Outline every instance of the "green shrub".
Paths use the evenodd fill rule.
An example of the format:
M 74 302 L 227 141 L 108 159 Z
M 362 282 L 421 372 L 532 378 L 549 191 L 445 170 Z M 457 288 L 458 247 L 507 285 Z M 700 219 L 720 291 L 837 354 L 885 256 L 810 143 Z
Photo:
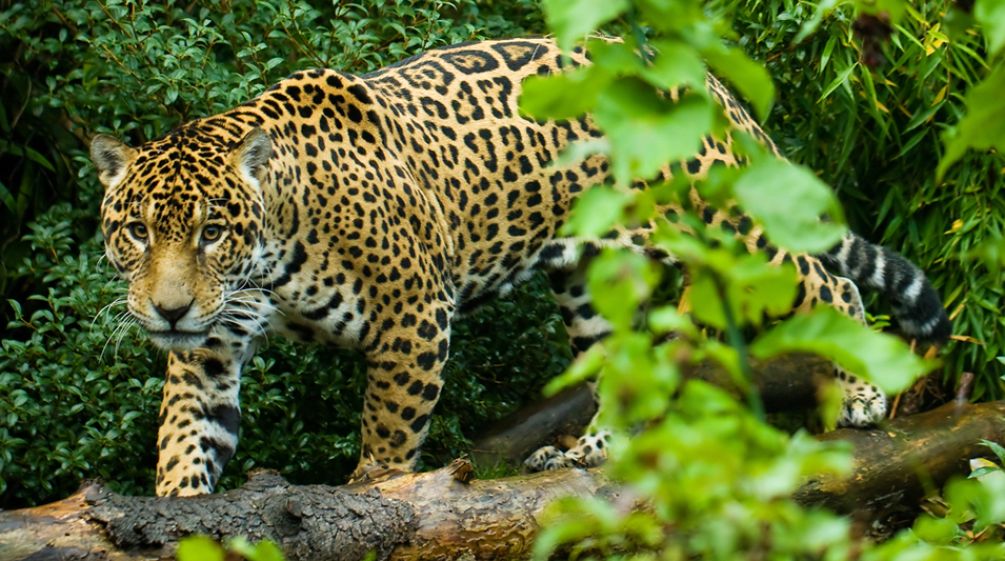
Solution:
M 678 258 L 690 277 L 690 314 L 652 302 L 661 281 L 653 263 L 628 250 L 607 249 L 590 264 L 589 286 L 597 311 L 609 321 L 613 332 L 548 387 L 554 389 L 595 376 L 600 400 L 599 425 L 611 431 L 606 472 L 622 486 L 615 498 L 576 496 L 557 501 L 545 512 L 534 550 L 534 559 L 742 559 L 995 560 L 1005 555 L 1001 532 L 1005 521 L 1005 473 L 993 464 L 974 472 L 972 480 L 951 482 L 945 489 L 946 513 L 923 516 L 882 545 L 855 537 L 850 518 L 793 501 L 793 492 L 822 474 L 848 474 L 853 462 L 847 443 L 817 440 L 800 431 L 792 436 L 766 424 L 755 391 L 746 404 L 704 381 L 682 377 L 681 366 L 691 360 L 715 360 L 743 387 L 752 387 L 750 360 L 788 351 L 811 351 L 822 355 L 891 393 L 903 390 L 933 365 L 917 358 L 902 341 L 874 331 L 825 305 L 765 326 L 765 317 L 785 315 L 793 300 L 795 276 L 769 264 L 762 251 L 751 255 L 733 234 L 708 225 L 688 202 L 692 187 L 707 200 L 714 196 L 736 202 L 773 243 L 790 250 L 808 251 L 841 233 L 842 213 L 833 212 L 833 194 L 806 168 L 784 164 L 738 132 L 732 145 L 749 164 L 740 168 L 712 170 L 706 181 L 674 180 L 638 186 L 637 177 L 653 177 L 664 162 L 673 170 L 716 125 L 693 116 L 712 102 L 702 83 L 702 64 L 730 80 L 764 114 L 769 90 L 763 70 L 718 36 L 729 25 L 721 12 L 706 13 L 694 3 L 653 0 L 545 0 L 550 28 L 565 47 L 608 20 L 622 16 L 633 29 L 625 45 L 586 41 L 595 64 L 569 76 L 538 77 L 526 82 L 521 105 L 538 118 L 574 118 L 590 112 L 609 142 L 590 146 L 610 157 L 614 186 L 593 188 L 577 202 L 566 228 L 576 234 L 603 232 L 614 223 L 655 223 L 651 243 Z M 677 202 L 680 210 L 669 218 L 653 208 L 653 200 Z M 864 0 L 843 7 L 838 15 L 877 8 Z M 986 124 L 1005 141 L 1005 122 Z M 655 129 L 679 131 L 673 138 L 653 138 Z M 821 408 L 826 423 L 837 411 L 832 403 Z M 996 64 L 994 52 L 975 56 L 976 61 Z M 677 96 L 660 96 L 668 87 L 687 87 Z M 987 113 L 988 107 L 975 107 L 969 94 L 967 112 Z M 986 443 L 1000 461 L 1005 455 L 1001 445 Z M 899 2 L 884 2 L 883 8 L 912 10 Z M 920 173 L 937 174 L 937 157 Z M 745 340 L 747 327 L 761 327 L 752 341 Z M 832 158 L 840 158 L 843 146 L 831 147 Z M 641 31 L 651 24 L 651 39 Z

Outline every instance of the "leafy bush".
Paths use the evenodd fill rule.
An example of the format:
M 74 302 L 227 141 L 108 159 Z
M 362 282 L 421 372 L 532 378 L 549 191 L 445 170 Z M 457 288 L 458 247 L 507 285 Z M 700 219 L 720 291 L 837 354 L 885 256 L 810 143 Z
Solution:
M 718 123 L 693 117 L 712 102 L 702 83 L 702 62 L 731 81 L 763 115 L 771 99 L 764 73 L 714 31 L 729 28 L 722 12 L 707 13 L 694 5 L 674 4 L 672 19 L 661 0 L 546 0 L 546 16 L 560 43 L 566 46 L 608 20 L 623 16 L 634 30 L 623 45 L 587 40 L 594 64 L 571 77 L 540 77 L 527 82 L 521 105 L 537 118 L 573 118 L 590 111 L 610 142 L 590 144 L 589 149 L 609 155 L 615 185 L 592 190 L 579 200 L 566 229 L 581 234 L 602 231 L 615 222 L 655 221 L 654 243 L 683 262 L 691 281 L 691 315 L 681 315 L 675 307 L 654 305 L 651 298 L 660 283 L 659 271 L 648 261 L 631 252 L 607 250 L 590 266 L 589 285 L 598 311 L 610 321 L 613 333 L 583 356 L 548 388 L 553 389 L 596 375 L 602 426 L 613 431 L 608 472 L 625 487 L 617 500 L 577 496 L 552 505 L 535 546 L 535 559 L 565 556 L 575 559 L 858 559 L 902 561 L 910 559 L 1000 559 L 1005 552 L 1001 539 L 1005 513 L 1005 475 L 996 466 L 975 472 L 975 480 L 950 482 L 945 491 L 946 512 L 924 516 L 883 544 L 854 543 L 849 520 L 823 509 L 801 507 L 790 496 L 808 477 L 820 473 L 844 473 L 851 467 L 848 449 L 798 433 L 790 436 L 765 424 L 756 395 L 749 395 L 749 408 L 720 389 L 680 375 L 681 361 L 715 359 L 743 386 L 751 387 L 749 356 L 762 358 L 784 351 L 813 350 L 848 368 L 890 392 L 900 391 L 927 368 L 903 343 L 872 331 L 826 306 L 776 323 L 747 343 L 743 327 L 763 325 L 765 316 L 781 315 L 792 298 L 794 276 L 767 264 L 764 255 L 751 255 L 728 234 L 707 226 L 686 203 L 692 185 L 707 200 L 735 200 L 773 242 L 787 249 L 811 251 L 840 235 L 840 216 L 834 214 L 828 191 L 805 168 L 785 166 L 736 133 L 734 146 L 750 163 L 742 169 L 721 170 L 700 182 L 681 181 L 680 162 Z M 640 189 L 633 179 L 653 176 L 668 161 L 675 179 Z M 654 209 L 653 201 L 675 201 L 685 210 L 670 220 Z M 656 130 L 683 131 L 671 140 L 632 142 Z M 640 327 L 632 318 L 639 305 L 647 314 Z M 706 326 L 724 333 L 725 343 L 708 336 Z M 876 9 L 872 2 L 859 2 L 845 9 Z M 667 87 L 682 87 L 677 96 L 660 96 Z M 987 107 L 967 106 L 969 114 L 985 114 Z M 911 10 L 896 2 L 886 2 L 883 8 Z M 933 177 L 938 174 L 936 158 L 926 168 Z M 1005 123 L 991 123 L 997 134 L 1005 131 Z M 642 33 L 644 24 L 652 25 L 652 39 Z M 988 444 L 1001 460 L 1005 449 Z M 950 162 L 955 137 L 948 136 Z M 834 409 L 825 407 L 824 415 L 833 419 Z

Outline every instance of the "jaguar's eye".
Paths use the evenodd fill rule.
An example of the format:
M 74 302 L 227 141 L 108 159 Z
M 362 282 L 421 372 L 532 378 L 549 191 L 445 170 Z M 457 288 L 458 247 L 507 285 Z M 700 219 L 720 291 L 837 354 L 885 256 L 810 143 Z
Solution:
M 214 242 L 220 239 L 224 231 L 224 227 L 214 224 L 208 224 L 203 227 L 201 234 L 201 242 L 205 244 Z
M 137 240 L 142 242 L 146 242 L 149 235 L 147 227 L 142 222 L 136 221 L 130 223 L 126 226 L 127 230 L 132 237 Z

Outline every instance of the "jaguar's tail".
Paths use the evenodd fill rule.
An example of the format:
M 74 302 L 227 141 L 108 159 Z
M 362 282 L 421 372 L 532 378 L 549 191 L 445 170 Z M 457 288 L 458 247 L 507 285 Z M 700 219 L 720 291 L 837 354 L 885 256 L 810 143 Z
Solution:
M 940 344 L 949 338 L 952 327 L 939 296 L 923 272 L 915 265 L 900 255 L 884 247 L 873 244 L 850 232 L 837 245 L 818 257 L 834 272 L 850 279 L 860 288 L 878 290 L 893 306 L 892 314 L 899 331 L 909 337 Z

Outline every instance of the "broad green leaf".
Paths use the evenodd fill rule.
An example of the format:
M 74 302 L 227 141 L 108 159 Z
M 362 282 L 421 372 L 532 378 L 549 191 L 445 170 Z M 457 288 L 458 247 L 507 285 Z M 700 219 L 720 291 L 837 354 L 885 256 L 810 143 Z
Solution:
M 920 539 L 930 543 L 944 545 L 950 545 L 957 536 L 960 530 L 955 521 L 948 518 L 937 518 L 927 514 L 924 514 L 915 521 L 912 530 Z
M 703 55 L 715 73 L 725 79 L 751 103 L 758 118 L 763 121 L 767 118 L 774 100 L 775 90 L 771 77 L 764 67 L 750 58 L 741 50 L 737 48 L 724 48 L 720 46 L 703 50 Z
M 246 538 L 238 537 L 227 542 L 228 549 L 240 555 L 249 561 L 283 561 L 284 557 L 281 549 L 273 542 L 269 540 L 262 540 L 252 545 Z
M 680 313 L 674 305 L 668 305 L 655 308 L 648 314 L 648 322 L 651 329 L 658 334 L 677 333 L 692 338 L 697 338 L 699 334 L 695 325 L 691 319 L 687 315 Z
M 606 354 L 603 344 L 598 343 L 591 346 L 584 352 L 578 355 L 575 359 L 563 373 L 549 381 L 542 390 L 542 395 L 551 396 L 566 388 L 576 385 L 595 376 L 597 372 L 603 365 Z
M 592 156 L 600 154 L 609 155 L 610 147 L 609 141 L 605 138 L 590 138 L 592 139 L 572 142 L 555 158 L 553 165 L 557 167 L 565 167 L 578 165 L 584 160 Z
M 627 185 L 634 179 L 655 177 L 667 163 L 689 157 L 699 150 L 702 138 L 710 131 L 714 120 L 713 103 L 703 96 L 686 96 L 676 103 L 661 98 L 651 86 L 637 79 L 625 79 L 614 83 L 600 95 L 594 118 L 611 143 L 611 156 L 614 178 L 620 185 Z
M 717 280 L 721 284 L 734 321 L 738 327 L 750 325 L 760 326 L 765 317 L 776 317 L 789 311 L 796 296 L 796 276 L 791 266 L 776 267 L 767 263 L 761 258 L 747 255 L 737 259 L 723 250 L 708 253 L 713 259 L 714 272 L 705 266 L 692 271 L 693 278 L 691 289 L 693 313 L 702 322 L 720 329 L 725 329 L 727 325 L 723 300 L 716 285 Z M 715 258 L 721 258 L 725 262 L 715 263 Z
M 55 171 L 53 164 L 44 156 L 36 150 L 28 146 L 25 146 L 25 156 L 31 160 L 37 163 L 46 169 L 51 172 Z
M 523 82 L 519 103 L 521 113 L 540 119 L 571 119 L 593 111 L 598 96 L 611 79 L 607 73 L 595 67 L 582 67 L 564 73 L 545 76 L 531 76 Z
M 899 23 L 902 18 L 908 3 L 906 0 L 856 0 L 855 5 L 858 11 L 886 18 L 890 23 L 895 24 Z
M 177 561 L 224 561 L 224 552 L 221 546 L 208 536 L 191 536 L 180 541 L 176 553 Z
M 794 267 L 788 263 L 778 266 L 769 264 L 764 255 L 743 255 L 726 273 L 730 286 L 730 299 L 740 307 L 740 317 L 750 324 L 758 326 L 765 316 L 776 317 L 790 312 L 797 293 L 797 277 Z
M 641 76 L 654 85 L 661 88 L 666 89 L 683 86 L 698 88 L 704 88 L 706 69 L 700 53 L 694 47 L 678 41 L 664 40 L 654 42 L 654 47 L 657 53 L 650 65 L 644 67 L 640 72 Z
M 1005 63 L 997 66 L 985 80 L 968 91 L 965 100 L 967 113 L 956 127 L 955 132 L 946 138 L 946 151 L 938 167 L 937 174 L 940 179 L 951 164 L 960 158 L 969 147 L 984 150 L 994 148 L 1001 152 L 1005 152 L 1005 80 Z
M 1005 45 L 1005 0 L 978 0 L 974 7 L 974 16 L 981 25 L 988 42 L 988 47 L 992 54 L 998 53 Z
M 604 250 L 591 264 L 588 272 L 587 285 L 596 310 L 609 320 L 615 329 L 630 329 L 637 312 L 638 307 L 648 298 L 659 281 L 660 271 L 652 262 L 641 255 L 625 251 Z
M 757 339 L 750 348 L 752 355 L 763 359 L 785 353 L 798 352 L 811 352 L 829 358 L 846 370 L 875 384 L 891 395 L 905 389 L 917 378 L 931 369 L 935 365 L 913 354 L 905 343 L 894 337 L 876 332 L 829 306 L 820 306 L 810 313 L 797 315 L 775 327 Z
M 564 50 L 570 49 L 576 41 L 583 38 L 588 34 L 596 30 L 600 25 L 617 17 L 629 7 L 628 0 L 543 0 L 542 4 L 549 29 L 555 33 L 558 44 Z
M 769 158 L 759 160 L 753 164 L 741 175 L 734 188 L 737 200 L 749 215 L 762 225 L 769 239 L 774 243 L 791 251 L 815 253 L 824 251 L 838 242 L 845 231 L 841 207 L 830 188 L 808 170 L 779 159 Z M 829 221 L 822 220 L 826 216 Z
M 620 220 L 624 208 L 631 198 L 628 194 L 610 187 L 601 185 L 589 189 L 577 199 L 569 219 L 562 227 L 562 233 L 588 237 L 598 237 L 610 231 L 615 224 Z

